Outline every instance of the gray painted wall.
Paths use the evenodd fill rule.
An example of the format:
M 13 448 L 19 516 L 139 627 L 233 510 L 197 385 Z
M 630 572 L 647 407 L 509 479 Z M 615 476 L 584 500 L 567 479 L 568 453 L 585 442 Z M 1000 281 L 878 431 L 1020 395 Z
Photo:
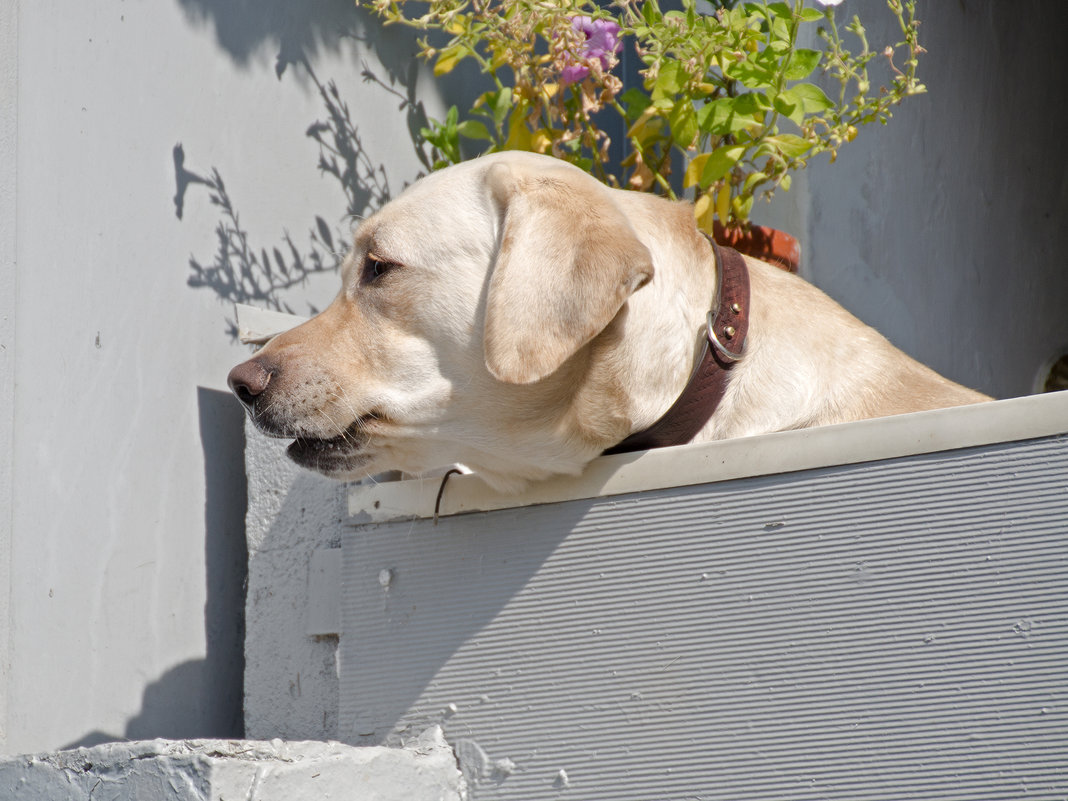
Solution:
M 0 3 L 0 152 L 4 157 L 0 159 L 0 743 L 4 742 L 7 731 L 7 689 L 10 673 L 10 593 L 1 590 L 9 586 L 13 498 L 14 382 L 15 239 L 15 208 L 16 178 L 15 159 L 6 157 L 15 153 L 16 121 L 17 64 L 15 59 L 16 27 L 14 15 L 8 5 Z
M 122 738 L 233 736 L 242 734 L 243 607 L 245 490 L 242 416 L 224 389 L 227 370 L 248 352 L 231 338 L 232 300 L 246 300 L 306 312 L 334 295 L 333 266 L 353 213 L 365 213 L 421 170 L 408 137 L 409 109 L 400 108 L 414 77 L 403 54 L 415 48 L 401 32 L 385 37 L 347 0 L 237 4 L 211 0 L 135 3 L 113 0 L 87 4 L 0 1 L 0 546 L 0 752 L 27 752 Z M 364 81 L 365 67 L 384 83 Z M 349 149 L 331 153 L 341 139 Z
M 920 64 L 929 93 L 904 104 L 886 129 L 869 128 L 842 152 L 833 168 L 808 170 L 803 273 L 907 351 L 947 375 L 1001 398 L 1030 393 L 1040 368 L 1056 353 L 1068 353 L 1068 273 L 1063 265 L 1068 246 L 1068 157 L 1063 146 L 1068 118 L 1068 60 L 1058 34 L 1068 22 L 1068 5 L 1054 0 L 921 2 L 921 40 L 929 52 Z M 872 25 L 871 42 L 892 41 L 892 31 Z M 851 13 L 867 3 L 848 0 L 841 11 Z
M 226 370 L 246 353 L 232 341 L 230 301 L 241 300 L 305 313 L 334 294 L 331 269 L 351 214 L 365 213 L 421 170 L 410 146 L 411 39 L 369 26 L 348 0 L 265 0 L 254 7 L 215 0 L 74 3 L 0 1 L 0 570 L 9 590 L 0 594 L 0 752 L 33 751 L 118 737 L 240 734 L 242 516 L 241 419 L 222 391 Z M 867 132 L 829 169 L 812 169 L 775 208 L 785 227 L 803 232 L 807 275 L 905 348 L 951 375 L 1000 396 L 1027 392 L 1039 363 L 1068 340 L 1068 285 L 1057 255 L 1066 251 L 1067 164 L 1058 147 L 1065 119 L 1066 56 L 1053 40 L 1068 11 L 1061 2 L 962 1 L 924 4 L 927 96 L 902 108 L 889 128 Z M 302 503 L 332 494 L 287 474 L 253 488 L 293 513 L 256 544 L 337 540 L 337 530 L 308 531 Z M 440 106 L 425 76 L 416 87 L 432 112 Z M 258 614 L 270 620 L 270 596 L 263 596 Z M 322 667 L 328 647 L 307 656 Z M 383 82 L 363 81 L 365 66 Z

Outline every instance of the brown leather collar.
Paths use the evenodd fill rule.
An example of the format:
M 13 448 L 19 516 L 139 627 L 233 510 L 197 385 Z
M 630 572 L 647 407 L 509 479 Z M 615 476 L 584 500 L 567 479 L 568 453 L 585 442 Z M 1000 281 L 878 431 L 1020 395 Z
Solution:
M 709 238 L 715 256 L 718 287 L 716 305 L 709 311 L 701 356 L 685 388 L 672 406 L 649 428 L 631 435 L 618 444 L 606 450 L 605 455 L 689 443 L 709 420 L 724 396 L 730 367 L 742 357 L 748 329 L 750 291 L 748 270 L 743 257 L 732 248 L 719 246 Z

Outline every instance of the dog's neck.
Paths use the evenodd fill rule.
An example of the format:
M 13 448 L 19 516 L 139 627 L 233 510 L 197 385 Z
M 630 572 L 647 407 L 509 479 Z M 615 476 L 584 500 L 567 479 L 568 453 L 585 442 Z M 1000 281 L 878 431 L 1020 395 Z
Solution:
M 685 387 L 667 411 L 652 425 L 629 436 L 618 444 L 606 450 L 605 454 L 622 453 L 689 443 L 707 423 L 725 394 L 729 371 L 742 356 L 748 328 L 750 301 L 749 275 L 744 258 L 733 249 L 719 246 L 709 237 L 714 252 L 717 291 L 706 321 L 701 353 Z
M 638 238 L 647 249 L 653 261 L 654 271 L 652 280 L 632 295 L 613 324 L 618 327 L 621 344 L 593 361 L 596 370 L 605 359 L 607 371 L 621 384 L 619 392 L 624 398 L 622 413 L 625 419 L 617 436 L 601 445 L 601 449 L 617 443 L 632 433 L 648 428 L 668 410 L 688 381 L 705 340 L 701 330 L 716 293 L 717 273 L 711 243 L 695 228 L 692 205 L 672 201 L 642 193 L 627 192 L 613 195 L 614 202 L 621 205 Z

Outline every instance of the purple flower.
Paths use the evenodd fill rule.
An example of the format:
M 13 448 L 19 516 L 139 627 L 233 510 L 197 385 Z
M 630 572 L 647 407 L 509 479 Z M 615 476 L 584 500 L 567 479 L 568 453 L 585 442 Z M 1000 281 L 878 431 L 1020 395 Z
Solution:
M 572 27 L 576 32 L 584 34 L 586 40 L 582 43 L 579 57 L 581 61 L 568 64 L 561 69 L 561 84 L 565 86 L 581 81 L 589 75 L 590 71 L 584 62 L 594 59 L 599 60 L 603 70 L 608 70 L 610 65 L 609 59 L 621 50 L 622 45 L 619 40 L 620 26 L 610 19 L 594 19 L 584 16 L 576 16 L 571 18 Z

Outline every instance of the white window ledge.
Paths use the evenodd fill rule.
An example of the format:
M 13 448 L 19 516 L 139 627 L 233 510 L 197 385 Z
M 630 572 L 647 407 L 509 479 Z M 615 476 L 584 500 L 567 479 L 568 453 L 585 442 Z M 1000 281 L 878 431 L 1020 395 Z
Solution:
M 1022 397 L 973 405 L 751 437 L 601 457 L 592 462 L 580 477 L 564 476 L 536 483 L 519 495 L 494 492 L 476 475 L 454 475 L 449 479 L 439 507 L 440 516 L 618 495 L 639 491 L 679 487 L 848 464 L 854 464 L 1031 439 L 1068 433 L 1068 392 Z M 433 518 L 441 477 L 356 485 L 349 494 L 349 511 L 353 523 L 384 522 L 405 518 Z

